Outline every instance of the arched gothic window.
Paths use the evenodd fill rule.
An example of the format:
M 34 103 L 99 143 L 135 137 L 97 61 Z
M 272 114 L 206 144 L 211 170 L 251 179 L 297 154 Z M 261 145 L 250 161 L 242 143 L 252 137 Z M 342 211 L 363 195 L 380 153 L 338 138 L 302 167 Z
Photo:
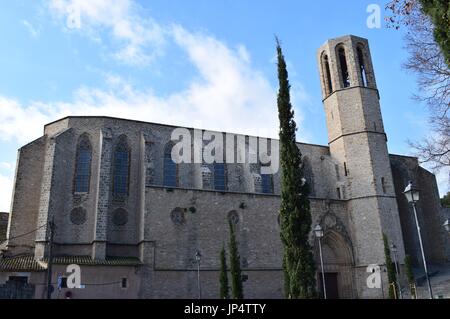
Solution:
M 167 144 L 164 150 L 164 167 L 163 186 L 168 187 L 177 187 L 178 185 L 178 165 L 173 161 L 171 153 L 173 147 L 173 143 L 168 143 L 170 144 Z
M 331 79 L 331 75 L 329 61 L 328 57 L 325 53 L 323 54 L 322 55 L 322 67 L 324 79 L 325 95 L 328 96 L 333 92 L 333 88 Z
M 74 191 L 76 193 L 89 193 L 90 176 L 91 172 L 92 150 L 91 144 L 87 133 L 81 136 L 77 145 L 76 160 L 75 168 Z
M 367 71 L 365 63 L 363 51 L 360 45 L 359 47 L 358 45 L 357 50 L 358 60 L 359 64 L 361 77 L 363 86 L 366 87 L 368 86 L 368 82 Z
M 130 149 L 128 145 L 127 139 L 125 136 L 121 136 L 114 150 L 114 160 L 113 171 L 114 169 L 113 178 L 113 194 L 115 199 L 122 199 L 128 196 L 129 181 L 130 163 Z
M 267 194 L 271 194 L 274 192 L 273 187 L 273 175 L 271 174 L 261 174 L 261 185 L 262 193 Z
M 218 163 L 214 162 L 213 166 L 214 172 L 214 189 L 217 190 L 221 191 L 225 191 L 228 189 L 227 188 L 226 168 L 224 163 Z
M 342 83 L 342 88 L 346 88 L 350 86 L 350 79 L 347 62 L 346 54 L 345 50 L 343 46 L 339 46 L 341 47 L 338 47 L 338 56 L 340 68 L 340 72 Z

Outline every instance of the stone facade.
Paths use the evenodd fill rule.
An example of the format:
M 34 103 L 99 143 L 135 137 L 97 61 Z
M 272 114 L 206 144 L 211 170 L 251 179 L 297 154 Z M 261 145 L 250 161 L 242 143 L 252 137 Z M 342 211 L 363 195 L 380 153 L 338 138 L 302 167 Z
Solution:
M 203 297 L 217 298 L 219 290 L 219 255 L 221 247 L 228 242 L 228 220 L 232 219 L 236 226 L 243 271 L 248 277 L 244 284 L 245 296 L 249 298 L 282 298 L 281 240 L 279 236 L 280 172 L 275 172 L 269 179 L 261 173 L 261 165 L 247 162 L 227 163 L 220 173 L 213 164 L 197 163 L 168 164 L 165 159 L 174 127 L 166 125 L 106 117 L 68 117 L 46 125 L 42 137 L 19 150 L 6 258 L 21 255 L 32 255 L 45 266 L 48 249 L 48 222 L 52 220 L 56 226 L 53 251 L 56 256 L 87 256 L 92 262 L 82 266 L 82 282 L 87 288 L 75 291 L 72 297 L 186 298 L 197 298 L 197 264 L 194 252 L 201 251 L 201 277 Z M 411 211 L 402 193 L 409 180 L 414 180 L 423 191 L 419 211 L 427 256 L 431 262 L 442 263 L 450 259 L 449 239 L 440 227 L 445 217 L 441 210 L 435 176 L 420 167 L 416 158 L 388 154 L 377 88 L 367 40 L 352 35 L 328 41 L 318 52 L 319 67 L 329 136 L 329 146 L 298 143 L 304 159 L 305 180 L 309 183 L 313 225 L 321 224 L 325 231 L 323 249 L 326 275 L 334 278 L 338 297 L 344 298 L 383 298 L 388 294 L 382 233 L 399 247 L 398 257 L 402 265 L 405 254 L 411 255 L 419 266 L 417 235 L 411 219 Z M 76 182 L 81 141 L 87 141 L 90 156 L 84 159 L 88 166 L 86 191 L 77 192 Z M 367 267 L 374 264 L 381 266 L 382 289 L 367 288 Z M 234 149 L 234 158 L 244 155 L 246 159 L 253 155 L 250 145 L 261 138 L 237 135 L 236 140 L 244 141 L 245 150 Z M 140 261 L 137 265 L 106 266 L 104 262 L 112 258 L 133 258 Z M 21 271 L 31 284 L 38 284 L 45 280 L 43 272 Z M 7 282 L 12 270 L 0 272 L 0 284 Z M 318 245 L 312 233 L 310 238 L 318 264 Z M 35 296 L 40 298 L 44 292 L 42 285 L 37 285 Z M 217 189 L 217 181 L 221 173 L 225 189 Z M 101 281 L 112 284 L 96 290 Z M 117 283 L 125 278 L 129 284 L 122 287 Z M 194 157 L 199 151 L 193 143 L 191 149 Z M 201 130 L 187 129 L 193 136 Z M 54 271 L 64 272 L 63 264 Z M 169 174 L 174 185 L 168 186 Z M 30 232 L 27 236 L 14 237 Z
M 0 243 L 1 243 L 6 240 L 7 236 L 7 229 L 8 225 L 9 215 L 8 213 L 0 212 Z

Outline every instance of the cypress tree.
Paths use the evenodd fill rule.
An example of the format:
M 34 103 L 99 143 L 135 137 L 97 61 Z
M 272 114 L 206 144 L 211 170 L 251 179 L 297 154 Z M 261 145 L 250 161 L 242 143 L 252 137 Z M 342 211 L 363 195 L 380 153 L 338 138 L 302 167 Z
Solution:
M 391 258 L 389 245 L 387 236 L 384 233 L 383 236 L 384 248 L 386 263 L 387 270 L 389 285 L 389 298 L 394 300 L 396 292 L 398 295 L 397 288 L 397 284 L 395 266 L 394 266 Z
M 220 253 L 220 263 L 221 261 L 220 268 L 220 299 L 229 299 L 229 289 L 228 276 L 227 269 L 226 254 L 225 249 L 223 246 L 222 249 Z
M 415 296 L 415 292 L 414 288 L 415 280 L 414 274 L 412 268 L 412 261 L 411 256 L 407 255 L 406 255 L 404 260 L 405 264 L 405 266 L 406 274 L 410 290 L 411 296 L 413 297 Z
M 230 235 L 229 252 L 230 250 L 230 265 L 231 279 L 232 295 L 232 299 L 244 299 L 243 292 L 242 277 L 241 273 L 240 258 L 238 250 L 237 242 L 235 236 L 234 227 L 230 219 L 229 223 Z
M 312 250 L 308 240 L 311 229 L 311 220 L 310 205 L 308 197 L 309 193 L 308 185 L 304 182 L 301 155 L 296 143 L 296 124 L 294 120 L 294 113 L 290 100 L 290 86 L 285 61 L 279 41 L 276 38 L 277 46 L 279 90 L 277 99 L 280 127 L 279 137 L 280 141 L 280 165 L 282 170 L 281 183 L 281 199 L 280 214 L 281 238 L 283 245 L 283 266 L 285 285 L 285 293 L 287 298 L 316 298 L 315 265 Z

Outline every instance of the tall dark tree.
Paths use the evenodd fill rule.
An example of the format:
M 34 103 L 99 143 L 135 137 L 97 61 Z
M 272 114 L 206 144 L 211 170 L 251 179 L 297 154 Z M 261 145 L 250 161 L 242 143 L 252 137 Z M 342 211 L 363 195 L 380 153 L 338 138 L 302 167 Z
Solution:
M 446 192 L 448 193 L 442 197 L 440 201 L 441 201 L 441 206 L 446 208 L 450 208 L 450 192 Z
M 406 255 L 404 260 L 405 266 L 406 275 L 408 282 L 410 290 L 411 295 L 414 299 L 416 297 L 415 284 L 415 279 L 414 274 L 412 268 L 412 261 L 411 256 L 407 255 Z
M 225 247 L 222 247 L 222 249 L 220 253 L 220 299 L 229 299 L 229 291 L 228 272 L 226 258 L 226 256 Z
M 389 297 L 390 299 L 394 299 L 396 295 L 397 291 L 397 282 L 396 275 L 395 266 L 392 261 L 391 257 L 390 248 L 387 236 L 384 233 L 383 236 L 384 248 L 386 263 L 387 270 L 389 285 Z
M 243 292 L 242 275 L 240 261 L 240 257 L 238 249 L 238 245 L 236 239 L 235 233 L 234 226 L 231 220 L 229 220 L 230 240 L 229 244 L 230 258 L 231 285 L 232 291 L 232 299 L 243 299 L 244 297 Z
M 282 170 L 281 183 L 281 200 L 280 213 L 281 239 L 284 247 L 283 256 L 283 267 L 285 283 L 285 293 L 288 298 L 316 298 L 315 265 L 312 250 L 308 240 L 311 229 L 311 220 L 310 205 L 308 197 L 309 189 L 304 178 L 300 151 L 296 143 L 296 124 L 294 120 L 294 112 L 290 100 L 290 85 L 285 61 L 279 41 L 276 38 L 277 44 L 279 89 L 277 101 L 280 125 L 280 165 Z

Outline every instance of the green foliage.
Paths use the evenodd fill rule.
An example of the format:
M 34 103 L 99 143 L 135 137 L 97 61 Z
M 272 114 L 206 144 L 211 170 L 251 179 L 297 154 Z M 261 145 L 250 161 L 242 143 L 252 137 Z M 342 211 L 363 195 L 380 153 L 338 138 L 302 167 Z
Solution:
M 222 249 L 220 253 L 220 299 L 229 299 L 229 288 L 227 268 L 226 255 L 225 249 L 223 246 Z
M 441 206 L 444 207 L 450 208 L 450 192 L 449 192 L 442 198 L 441 199 Z
M 390 300 L 395 298 L 396 291 L 398 296 L 397 288 L 397 284 L 395 267 L 393 263 L 391 258 L 390 249 L 387 236 L 383 233 L 384 250 L 385 254 L 387 271 L 389 284 L 389 296 Z
M 439 45 L 445 58 L 446 63 L 450 68 L 450 2 L 447 0 L 419 0 L 422 6 L 422 10 L 425 14 L 429 16 L 434 26 L 434 37 L 436 41 Z
M 234 227 L 230 219 L 229 223 L 230 235 L 229 249 L 230 253 L 230 268 L 231 276 L 232 298 L 235 299 L 244 299 L 243 293 L 242 276 L 241 272 L 240 259 L 237 242 L 235 236 Z
M 413 288 L 413 286 L 415 283 L 415 279 L 414 274 L 412 268 L 412 260 L 410 256 L 408 255 L 406 255 L 404 260 L 406 273 L 407 278 L 410 289 L 411 295 L 414 296 L 415 296 L 415 292 Z
M 280 213 L 281 239 L 284 247 L 283 266 L 285 281 L 285 293 L 288 298 L 316 298 L 315 265 L 312 250 L 307 239 L 311 230 L 311 220 L 310 205 L 308 197 L 309 193 L 308 185 L 304 182 L 301 155 L 296 143 L 296 124 L 294 120 L 294 113 L 290 100 L 290 86 L 285 61 L 280 44 L 277 38 L 278 72 L 279 84 L 278 101 L 277 99 L 280 127 L 280 163 L 282 171 L 281 184 L 281 200 Z

